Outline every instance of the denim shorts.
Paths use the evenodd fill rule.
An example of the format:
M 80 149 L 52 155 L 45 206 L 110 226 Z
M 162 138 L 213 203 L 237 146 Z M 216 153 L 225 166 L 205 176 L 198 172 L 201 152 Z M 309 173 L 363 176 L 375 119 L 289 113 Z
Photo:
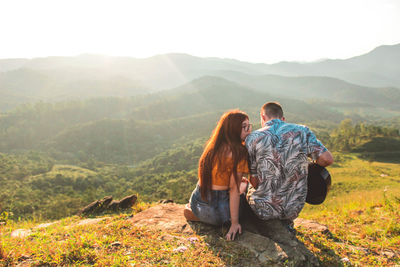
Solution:
M 190 200 L 190 205 L 193 213 L 203 222 L 214 225 L 221 225 L 225 223 L 230 221 L 229 190 L 211 190 L 209 198 L 207 202 L 201 198 L 200 187 L 198 184 L 192 193 Z

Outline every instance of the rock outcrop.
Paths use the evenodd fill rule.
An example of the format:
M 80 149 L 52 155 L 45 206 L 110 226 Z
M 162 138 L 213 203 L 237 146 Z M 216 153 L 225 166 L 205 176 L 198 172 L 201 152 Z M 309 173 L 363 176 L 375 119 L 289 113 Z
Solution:
M 233 241 L 239 248 L 246 249 L 254 255 L 252 265 L 269 266 L 287 266 L 319 266 L 318 259 L 306 248 L 304 244 L 297 239 L 293 233 L 289 232 L 287 228 L 278 220 L 255 222 L 250 220 L 242 222 L 243 233 Z M 134 225 L 140 226 L 153 227 L 164 231 L 180 233 L 205 235 L 213 239 L 221 238 L 228 229 L 213 226 L 198 222 L 187 222 L 183 215 L 184 205 L 180 205 L 172 203 L 162 204 L 152 207 L 133 216 L 130 220 Z M 303 227 L 310 225 L 310 221 L 300 221 L 294 223 Z M 312 222 L 312 227 L 317 227 L 318 223 Z M 319 230 L 325 228 L 321 224 Z
M 136 203 L 137 197 L 136 195 L 130 195 L 118 201 L 119 200 L 113 200 L 112 196 L 107 196 L 100 200 L 97 200 L 91 203 L 82 209 L 78 214 L 78 215 L 82 215 L 84 216 L 92 214 L 98 214 L 107 211 L 115 211 L 123 209 L 127 209 L 131 207 Z
M 158 202 L 159 203 L 161 204 L 174 203 L 174 201 L 170 199 L 163 199 Z

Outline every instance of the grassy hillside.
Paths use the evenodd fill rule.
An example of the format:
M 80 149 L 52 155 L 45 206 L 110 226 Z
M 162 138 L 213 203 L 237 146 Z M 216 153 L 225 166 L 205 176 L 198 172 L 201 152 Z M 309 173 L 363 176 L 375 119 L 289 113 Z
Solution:
M 343 155 L 337 158 L 339 162 L 329 169 L 333 179 L 333 187 L 327 199 L 322 205 L 316 206 L 306 205 L 301 217 L 314 220 L 327 225 L 332 234 L 323 236 L 308 232 L 301 234 L 302 239 L 317 253 L 326 255 L 322 256 L 327 260 L 335 258 L 335 254 L 349 259 L 353 265 L 368 265 L 379 266 L 400 264 L 399 255 L 393 254 L 400 251 L 400 168 L 399 164 L 381 163 L 361 160 L 354 155 Z
M 305 242 L 306 246 L 316 254 L 323 266 L 393 266 L 400 263 L 398 253 L 400 246 L 400 168 L 398 164 L 372 162 L 359 159 L 356 154 L 336 154 L 337 163 L 329 169 L 333 179 L 333 185 L 327 199 L 322 205 L 316 206 L 307 205 L 299 217 L 313 220 L 328 226 L 330 233 L 315 232 L 299 227 L 297 237 Z M 187 236 L 180 234 L 174 234 L 132 226 L 126 219 L 129 214 L 114 215 L 98 224 L 78 226 L 79 217 L 65 218 L 59 223 L 49 227 L 36 230 L 34 235 L 26 239 L 9 237 L 13 229 L 33 227 L 35 221 L 15 222 L 6 220 L 7 224 L 1 226 L 0 263 L 7 264 L 14 264 L 27 258 L 33 265 L 53 264 L 57 265 L 72 264 L 123 265 L 131 264 L 174 265 L 183 266 L 189 263 L 194 266 L 210 265 L 215 266 L 242 264 L 252 257 L 250 252 L 236 250 L 234 244 L 223 240 L 209 240 L 201 236 L 192 236 L 198 239 L 194 242 L 189 241 Z M 187 245 L 187 250 L 180 252 L 173 251 L 181 245 Z M 56 166 L 52 172 L 59 172 L 69 166 Z M 140 211 L 149 205 L 139 204 L 133 212 Z M 77 179 L 83 171 L 78 168 L 73 168 Z

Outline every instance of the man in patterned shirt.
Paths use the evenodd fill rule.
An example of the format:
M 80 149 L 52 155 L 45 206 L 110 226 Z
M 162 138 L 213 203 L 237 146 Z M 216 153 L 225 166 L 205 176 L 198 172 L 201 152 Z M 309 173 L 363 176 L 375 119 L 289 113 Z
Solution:
M 316 137 L 310 129 L 304 126 L 285 122 L 281 105 L 275 102 L 267 102 L 260 110 L 262 128 L 253 132 L 247 137 L 245 141 L 249 154 L 249 161 L 251 178 L 247 196 L 248 203 L 258 218 L 265 220 L 278 219 L 283 221 L 290 222 L 297 217 L 304 206 L 307 192 L 308 157 L 312 158 L 318 164 L 325 167 L 333 163 L 332 155 Z

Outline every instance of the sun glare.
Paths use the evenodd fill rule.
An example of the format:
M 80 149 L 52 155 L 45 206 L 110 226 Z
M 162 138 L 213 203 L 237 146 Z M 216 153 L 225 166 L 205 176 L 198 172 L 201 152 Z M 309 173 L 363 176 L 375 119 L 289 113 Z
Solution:
M 400 43 L 400 3 L 395 1 L 360 0 L 354 1 L 318 1 L 314 0 L 298 1 L 183 1 L 176 0 L 166 1 L 64 1 L 34 0 L 0 1 L 0 28 L 2 35 L 0 58 L 49 56 L 54 55 L 74 55 L 86 53 L 141 57 L 174 52 L 185 53 L 205 57 L 209 56 L 234 58 L 246 61 L 269 63 L 284 60 L 300 60 L 309 61 L 321 58 L 345 58 L 365 53 L 380 45 Z

